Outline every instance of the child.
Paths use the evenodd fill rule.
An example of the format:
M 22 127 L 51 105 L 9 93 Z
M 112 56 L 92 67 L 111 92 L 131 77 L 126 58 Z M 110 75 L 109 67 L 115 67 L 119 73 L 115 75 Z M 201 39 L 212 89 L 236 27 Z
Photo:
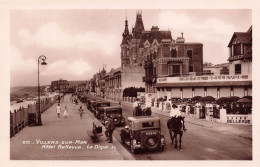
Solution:
M 66 105 L 64 111 L 63 116 L 64 118 L 68 117 L 68 111 Z

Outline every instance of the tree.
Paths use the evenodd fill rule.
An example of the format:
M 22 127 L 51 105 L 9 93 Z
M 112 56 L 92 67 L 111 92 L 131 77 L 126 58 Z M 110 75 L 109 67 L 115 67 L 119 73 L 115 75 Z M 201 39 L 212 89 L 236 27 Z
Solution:
M 137 92 L 145 92 L 145 88 L 139 87 L 141 88 L 130 87 L 129 88 L 125 88 L 123 92 L 123 97 L 137 97 Z

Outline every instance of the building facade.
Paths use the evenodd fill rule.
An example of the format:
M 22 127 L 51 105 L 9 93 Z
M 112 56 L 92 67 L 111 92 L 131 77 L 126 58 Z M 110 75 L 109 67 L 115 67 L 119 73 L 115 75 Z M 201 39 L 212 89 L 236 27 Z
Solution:
M 67 92 L 67 91 L 69 87 L 69 82 L 67 80 L 63 80 L 59 79 L 61 80 L 51 81 L 51 89 L 53 92 L 58 91 L 63 92 Z
M 96 95 L 101 96 L 103 96 L 105 93 L 105 79 L 106 71 L 103 67 L 102 71 L 98 72 L 96 76 Z
M 105 96 L 106 98 L 118 101 L 122 99 L 122 91 L 121 82 L 122 84 L 121 75 L 121 67 L 120 67 L 116 69 L 111 69 L 111 71 L 104 76 L 105 84 Z
M 141 13 L 139 11 L 136 16 L 136 20 L 135 25 L 132 29 L 132 33 L 129 32 L 128 26 L 128 22 L 126 19 L 125 23 L 125 27 L 124 31 L 122 35 L 122 41 L 120 46 L 121 48 L 121 73 L 122 81 L 121 85 L 123 90 L 126 88 L 131 87 L 145 87 L 145 84 L 141 81 L 145 74 L 145 71 L 143 67 L 143 62 L 144 60 L 143 55 L 140 54 L 140 42 L 142 33 L 144 30 L 144 26 Z
M 151 28 L 151 31 L 144 32 L 141 37 L 141 52 L 145 59 L 144 67 L 145 69 L 145 76 L 143 80 L 146 86 L 146 93 L 156 93 L 157 91 L 155 87 L 156 82 L 156 78 L 165 77 L 172 77 L 192 75 L 201 75 L 203 68 L 203 45 L 200 43 L 187 43 L 183 37 L 183 32 L 181 37 L 179 37 L 175 40 L 173 40 L 170 31 L 159 31 L 159 28 L 157 26 Z
M 228 60 L 230 64 L 230 73 L 231 75 L 235 75 L 252 74 L 252 25 L 248 30 L 247 32 L 235 32 L 232 37 L 228 45 L 229 51 L 229 58 Z
M 176 77 L 162 76 L 157 78 L 157 82 L 155 86 L 158 90 L 157 95 L 158 98 L 161 97 L 169 99 L 174 98 L 191 98 L 195 96 L 212 96 L 216 98 L 222 97 L 235 96 L 241 97 L 246 96 L 252 96 L 252 32 L 252 26 L 247 32 L 234 33 L 228 46 L 230 52 L 228 62 L 229 60 L 229 75 L 221 75 L 186 76 Z

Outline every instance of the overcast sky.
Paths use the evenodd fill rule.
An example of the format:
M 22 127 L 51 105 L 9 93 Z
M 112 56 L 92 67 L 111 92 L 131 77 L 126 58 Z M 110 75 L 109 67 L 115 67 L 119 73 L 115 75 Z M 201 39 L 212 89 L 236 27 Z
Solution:
M 37 85 L 37 60 L 40 55 L 46 55 L 48 65 L 40 67 L 40 80 L 41 85 L 48 84 L 52 81 L 60 78 L 68 80 L 88 80 L 106 64 L 107 71 L 120 66 L 120 47 L 126 16 L 129 24 L 129 31 L 134 26 L 136 17 L 136 10 L 82 10 L 76 9 L 74 10 L 11 10 L 10 17 L 10 22 L 11 60 L 10 64 L 11 76 L 11 86 L 30 86 Z M 228 58 L 228 50 L 227 46 L 234 32 L 246 32 L 252 23 L 252 15 L 251 10 L 210 10 L 142 10 L 142 16 L 145 29 L 149 31 L 152 26 L 157 26 L 162 30 L 170 30 L 174 39 L 183 32 L 186 42 L 198 42 L 203 43 L 203 60 L 215 64 L 226 63 Z

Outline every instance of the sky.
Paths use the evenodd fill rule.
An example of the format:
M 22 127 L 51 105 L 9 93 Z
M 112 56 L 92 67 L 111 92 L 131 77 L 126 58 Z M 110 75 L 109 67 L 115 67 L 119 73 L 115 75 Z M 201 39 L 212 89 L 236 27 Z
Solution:
M 86 9 L 75 9 L 71 10 L 67 9 L 61 9 L 57 10 L 11 10 L 10 15 L 10 70 L 11 74 L 10 82 L 10 86 L 34 86 L 38 84 L 37 79 L 37 61 L 39 56 L 44 55 L 47 57 L 47 66 L 40 66 L 40 81 L 41 85 L 49 85 L 51 81 L 61 79 L 70 80 L 86 80 L 92 78 L 94 74 L 106 66 L 106 70 L 119 67 L 121 63 L 120 56 L 122 36 L 126 17 L 127 17 L 130 32 L 135 23 L 136 15 L 136 10 L 116 10 L 112 9 L 106 10 Z M 245 9 L 217 10 L 213 9 L 165 10 L 153 10 L 142 10 L 142 17 L 145 30 L 150 30 L 152 26 L 157 26 L 162 30 L 170 30 L 174 39 L 175 39 L 183 33 L 186 42 L 199 42 L 203 44 L 203 61 L 215 64 L 226 63 L 228 58 L 228 50 L 227 46 L 234 32 L 246 32 L 252 24 L 252 14 L 251 10 Z

